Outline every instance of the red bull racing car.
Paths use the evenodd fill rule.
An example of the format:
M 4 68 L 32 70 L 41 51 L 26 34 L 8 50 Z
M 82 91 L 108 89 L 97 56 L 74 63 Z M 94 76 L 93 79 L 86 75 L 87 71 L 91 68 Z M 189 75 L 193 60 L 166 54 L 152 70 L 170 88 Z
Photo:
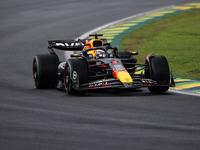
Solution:
M 40 54 L 35 56 L 33 62 L 33 75 L 34 83 L 37 88 L 54 88 L 65 89 L 68 93 L 72 95 L 82 93 L 91 90 L 95 89 L 122 88 L 128 89 L 135 88 L 147 87 L 153 93 L 161 93 L 166 92 L 169 88 L 175 86 L 174 79 L 172 73 L 170 73 L 169 66 L 167 60 L 164 56 L 155 56 L 152 54 L 148 55 L 145 60 L 145 64 L 138 64 L 136 58 L 133 58 L 133 56 L 139 54 L 136 52 L 120 51 L 119 52 L 117 48 L 110 46 L 106 39 L 97 38 L 103 34 L 92 34 L 95 38 L 91 38 L 82 40 L 80 39 L 76 41 L 74 40 L 62 40 L 48 41 L 49 45 L 49 54 Z M 66 61 L 60 61 L 58 57 L 54 51 L 54 49 L 77 52 L 78 53 L 71 54 L 71 58 Z

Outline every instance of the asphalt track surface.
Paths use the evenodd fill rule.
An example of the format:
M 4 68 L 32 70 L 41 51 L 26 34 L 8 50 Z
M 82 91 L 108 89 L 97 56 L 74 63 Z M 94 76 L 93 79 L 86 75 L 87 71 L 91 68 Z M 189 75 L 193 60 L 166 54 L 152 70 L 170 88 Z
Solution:
M 38 90 L 34 87 L 32 79 L 32 61 L 35 54 L 47 52 L 47 40 L 56 39 L 73 39 L 94 28 L 119 19 L 136 14 L 171 5 L 189 2 L 189 0 L 107 0 L 58 0 L 60 1 L 46 0 L 0 0 L 0 68 L 1 72 L 0 77 L 0 150 L 76 150 L 80 149 L 103 150 L 147 149 L 158 150 L 173 150 L 200 149 L 200 98 L 195 96 L 190 96 L 172 93 L 168 93 L 161 95 L 150 94 L 148 90 L 144 89 L 135 90 L 131 92 L 114 92 L 92 93 L 87 94 L 81 97 L 77 96 L 69 96 L 65 92 L 57 90 Z

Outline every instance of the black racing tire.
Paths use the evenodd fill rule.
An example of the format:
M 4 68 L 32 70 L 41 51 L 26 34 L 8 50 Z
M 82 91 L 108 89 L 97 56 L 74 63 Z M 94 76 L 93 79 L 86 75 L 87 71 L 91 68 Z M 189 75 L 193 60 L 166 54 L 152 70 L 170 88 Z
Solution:
M 33 74 L 33 78 L 35 86 L 40 89 L 51 88 L 55 88 L 58 82 L 58 64 L 59 60 L 57 56 L 53 54 L 39 54 L 41 55 L 36 55 L 33 60 L 33 65 L 32 70 Z
M 150 78 L 156 81 L 161 81 L 166 83 L 164 84 L 169 84 L 170 82 L 170 72 L 168 62 L 165 56 L 154 56 L 150 57 L 150 64 L 151 74 Z M 167 91 L 168 91 L 169 87 L 170 86 L 152 86 L 147 88 L 149 89 L 151 93 L 163 93 Z
M 83 59 L 69 59 L 65 66 L 64 73 L 64 82 L 65 88 L 69 95 L 77 95 L 82 94 L 85 92 L 78 90 L 80 89 L 75 89 L 72 84 L 73 84 L 73 80 L 75 80 L 73 76 L 74 76 L 74 73 L 78 75 L 78 82 L 79 86 L 81 84 L 87 83 L 89 80 L 89 74 L 87 61 Z

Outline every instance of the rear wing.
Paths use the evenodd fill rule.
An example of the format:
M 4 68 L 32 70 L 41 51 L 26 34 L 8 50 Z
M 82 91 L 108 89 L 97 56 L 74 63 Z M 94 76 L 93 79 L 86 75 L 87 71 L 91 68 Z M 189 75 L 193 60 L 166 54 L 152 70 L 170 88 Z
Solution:
M 49 47 L 54 48 L 61 50 L 72 51 L 80 51 L 84 48 L 85 44 L 85 40 L 77 40 L 79 41 L 71 40 L 56 40 L 52 41 L 48 41 L 49 45 Z
M 49 44 L 49 48 L 55 48 L 59 50 L 70 51 L 79 51 L 83 50 L 83 49 L 86 44 L 86 40 L 92 40 L 90 39 L 78 39 L 77 41 L 75 40 L 58 40 L 48 41 Z M 108 44 L 107 40 L 105 39 L 100 39 L 103 41 L 104 45 Z

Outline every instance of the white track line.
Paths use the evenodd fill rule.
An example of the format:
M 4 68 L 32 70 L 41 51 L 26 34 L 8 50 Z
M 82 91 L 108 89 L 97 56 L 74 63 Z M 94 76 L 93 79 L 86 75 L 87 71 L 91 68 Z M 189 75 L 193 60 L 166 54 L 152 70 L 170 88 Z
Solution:
M 121 22 L 131 19 L 133 19 L 147 14 L 152 13 L 159 11 L 161 11 L 175 6 L 176 5 L 173 5 L 165 7 L 162 8 L 149 11 L 141 13 L 134 15 L 118 20 L 111 22 L 102 26 L 100 26 L 87 32 L 83 34 L 74 40 L 83 39 L 84 39 L 88 37 L 90 33 L 91 34 L 97 32 L 108 27 L 118 23 Z M 174 93 L 188 95 L 195 96 L 199 96 L 200 98 L 200 94 L 186 92 L 182 91 L 174 90 L 170 89 L 169 92 Z M 66 51 L 68 52 L 64 52 L 66 60 L 71 57 L 69 56 L 74 53 L 72 52 Z

